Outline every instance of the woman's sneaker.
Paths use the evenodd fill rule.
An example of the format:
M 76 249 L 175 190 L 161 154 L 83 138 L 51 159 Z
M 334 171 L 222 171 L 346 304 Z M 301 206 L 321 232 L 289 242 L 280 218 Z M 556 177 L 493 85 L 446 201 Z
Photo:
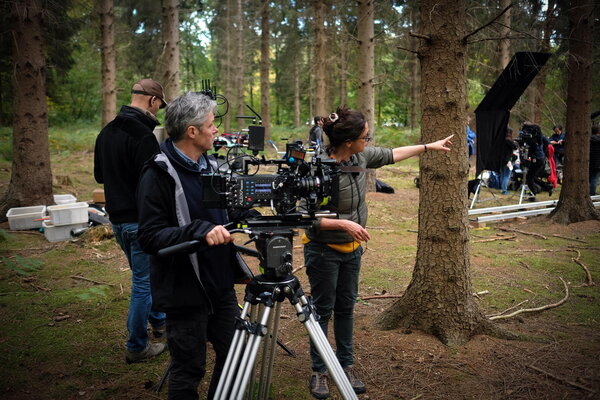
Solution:
M 362 381 L 357 375 L 355 369 L 352 367 L 345 367 L 344 370 L 353 389 L 356 394 L 361 394 L 366 392 L 366 386 Z
M 329 397 L 328 380 L 328 374 L 326 373 L 313 372 L 310 379 L 309 384 L 310 389 L 312 396 L 318 399 L 325 399 Z

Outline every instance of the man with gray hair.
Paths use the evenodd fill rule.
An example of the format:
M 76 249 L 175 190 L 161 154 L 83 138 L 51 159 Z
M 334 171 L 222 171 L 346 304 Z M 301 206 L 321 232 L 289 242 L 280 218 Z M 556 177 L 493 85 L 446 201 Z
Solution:
M 140 212 L 139 240 L 142 248 L 151 255 L 151 283 L 155 310 L 166 313 L 167 341 L 172 360 L 169 381 L 169 399 L 198 399 L 197 387 L 206 370 L 206 342 L 211 341 L 216 354 L 216 360 L 208 395 L 209 399 L 213 397 L 235 329 L 235 318 L 240 314 L 233 284 L 244 275 L 238 263 L 231 237 L 224 225 L 229 221 L 226 210 L 204 207 L 202 201 L 204 189 L 202 175 L 217 171 L 216 160 L 207 154 L 218 131 L 214 123 L 217 102 L 204 94 L 189 92 L 168 103 L 165 116 L 165 128 L 169 137 L 161 145 L 161 152 L 147 162 L 138 186 L 138 205 Z M 193 253 L 182 253 L 161 257 L 155 255 L 161 249 L 192 240 L 201 240 L 206 246 Z

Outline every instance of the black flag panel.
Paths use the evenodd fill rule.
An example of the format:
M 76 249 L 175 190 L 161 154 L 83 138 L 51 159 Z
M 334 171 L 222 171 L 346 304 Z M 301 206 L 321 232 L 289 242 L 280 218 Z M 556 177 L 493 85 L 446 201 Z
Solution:
M 502 151 L 511 109 L 550 57 L 550 53 L 530 52 L 517 52 L 478 106 L 475 111 L 476 116 L 477 136 L 476 146 L 477 150 L 477 176 L 482 170 L 499 171 L 502 166 Z

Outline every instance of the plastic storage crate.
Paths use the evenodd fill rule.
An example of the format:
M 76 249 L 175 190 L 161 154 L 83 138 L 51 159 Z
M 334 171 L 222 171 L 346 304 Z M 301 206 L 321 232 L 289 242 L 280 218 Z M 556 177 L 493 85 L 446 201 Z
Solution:
M 47 208 L 52 224 L 56 226 L 66 225 L 80 223 L 87 223 L 89 219 L 88 214 L 88 204 L 85 202 L 77 202 L 79 203 L 66 204 L 50 206 Z
M 58 195 L 53 195 L 54 201 L 56 205 L 68 204 L 72 204 L 77 202 L 77 200 L 75 196 L 71 194 L 56 194 Z
M 9 226 L 11 230 L 24 230 L 41 228 L 42 226 L 43 219 L 46 215 L 46 208 L 45 204 L 40 206 L 18 207 L 9 209 L 6 215 L 9 221 Z
M 47 240 L 51 242 L 55 242 L 64 241 L 70 239 L 72 231 L 79 229 L 85 228 L 89 225 L 86 223 L 80 223 L 65 225 L 57 226 L 53 225 L 51 221 L 43 221 L 44 234 Z

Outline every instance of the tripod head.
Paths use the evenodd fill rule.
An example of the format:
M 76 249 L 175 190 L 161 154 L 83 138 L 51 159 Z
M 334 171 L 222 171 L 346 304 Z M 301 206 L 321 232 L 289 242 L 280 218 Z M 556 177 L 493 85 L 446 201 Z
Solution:
M 337 214 L 326 212 L 309 214 L 295 213 L 273 216 L 263 216 L 253 219 L 249 219 L 237 224 L 230 223 L 224 226 L 231 233 L 245 233 L 249 235 L 250 241 L 245 243 L 255 242 L 256 250 L 236 245 L 238 252 L 259 258 L 262 275 L 261 279 L 273 282 L 288 278 L 292 275 L 293 248 L 293 237 L 297 234 L 295 229 L 309 227 L 320 217 L 337 218 Z M 164 257 L 183 252 L 192 253 L 208 245 L 202 240 L 192 240 L 162 249 L 158 252 L 158 256 Z

